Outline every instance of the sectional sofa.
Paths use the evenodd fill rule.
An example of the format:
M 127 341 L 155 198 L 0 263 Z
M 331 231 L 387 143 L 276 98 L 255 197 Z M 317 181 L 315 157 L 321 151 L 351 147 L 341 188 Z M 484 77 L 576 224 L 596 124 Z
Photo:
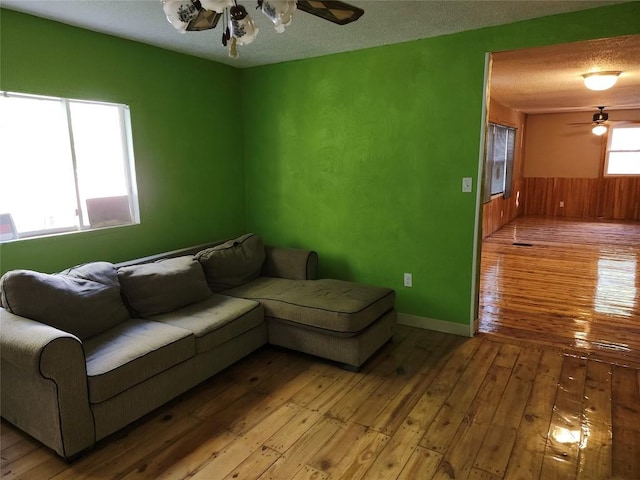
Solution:
M 7 272 L 0 280 L 1 416 L 69 460 L 88 450 L 99 441 L 268 343 L 329 359 L 355 371 L 393 335 L 396 323 L 395 293 L 390 289 L 330 279 L 316 279 L 318 256 L 314 251 L 264 246 L 260 236 L 250 233 L 235 239 L 187 248 L 116 264 L 97 262 L 77 266 L 54 275 L 24 270 Z

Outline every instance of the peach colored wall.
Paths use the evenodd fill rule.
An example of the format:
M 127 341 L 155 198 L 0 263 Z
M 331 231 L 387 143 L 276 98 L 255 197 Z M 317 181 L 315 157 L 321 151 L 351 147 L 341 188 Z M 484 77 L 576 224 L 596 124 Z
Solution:
M 574 113 L 539 114 L 527 114 L 524 153 L 524 177 L 539 177 L 548 178 L 552 177 L 575 178 L 598 178 L 601 173 L 602 150 L 606 145 L 606 136 L 598 137 L 591 133 L 592 112 L 576 112 Z M 640 120 L 640 110 L 621 110 L 619 111 L 609 111 L 610 119 Z M 585 125 L 571 125 L 571 123 L 587 122 Z

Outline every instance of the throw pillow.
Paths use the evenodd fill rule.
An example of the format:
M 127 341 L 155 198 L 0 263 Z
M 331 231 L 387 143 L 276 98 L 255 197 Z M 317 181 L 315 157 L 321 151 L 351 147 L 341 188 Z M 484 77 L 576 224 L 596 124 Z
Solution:
M 115 266 L 107 262 L 94 262 L 74 267 L 57 274 L 49 274 L 26 270 L 16 270 L 7 272 L 0 280 L 0 291 L 3 307 L 12 313 L 41 322 L 72 334 L 83 340 L 103 332 L 129 318 L 129 314 L 120 294 L 120 287 Z
M 201 265 L 193 256 L 183 256 L 161 260 L 153 263 L 129 266 L 118 269 L 118 275 L 122 287 L 122 291 L 130 307 L 143 317 L 169 312 L 204 299 L 210 296 L 211 292 L 207 284 Z
M 261 237 L 256 234 L 247 234 L 219 245 L 198 252 L 195 256 L 202 265 L 208 283 L 212 290 L 219 291 L 238 286 L 256 278 L 260 275 L 265 258 L 265 249 Z

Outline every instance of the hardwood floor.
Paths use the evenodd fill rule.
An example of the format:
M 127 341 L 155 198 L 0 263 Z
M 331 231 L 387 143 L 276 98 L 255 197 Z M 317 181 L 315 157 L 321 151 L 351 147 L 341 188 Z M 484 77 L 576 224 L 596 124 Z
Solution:
M 640 406 L 639 315 L 638 224 L 628 229 L 605 224 L 570 226 L 552 232 L 550 223 L 535 221 L 508 226 L 484 242 L 482 270 L 482 333 L 471 339 L 401 326 L 395 337 L 357 373 L 343 370 L 327 361 L 267 346 L 101 443 L 91 452 L 70 465 L 3 420 L 0 435 L 2 479 L 144 479 L 267 480 L 386 479 L 409 480 L 448 479 L 640 479 Z M 514 240 L 534 246 L 513 246 Z
M 481 334 L 471 339 L 401 326 L 397 335 L 358 373 L 343 370 L 329 362 L 267 346 L 114 436 L 99 443 L 93 451 L 69 465 L 34 440 L 2 421 L 2 479 L 201 479 L 212 480 L 251 479 L 299 480 L 310 479 L 525 479 L 637 479 L 640 471 L 640 370 L 570 355 L 556 348 L 513 343 L 501 337 Z
M 484 240 L 482 248 L 479 325 L 479 330 L 511 338 L 548 344 L 594 358 L 626 365 L 640 366 L 640 222 L 622 223 L 592 222 L 534 217 L 521 217 Z

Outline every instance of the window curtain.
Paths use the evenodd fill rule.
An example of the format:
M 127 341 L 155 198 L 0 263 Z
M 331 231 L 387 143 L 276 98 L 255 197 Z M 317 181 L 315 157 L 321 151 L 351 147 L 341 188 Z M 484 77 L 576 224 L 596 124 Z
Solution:
M 515 144 L 516 130 L 512 128 L 507 128 L 508 137 L 507 136 L 505 168 L 505 180 L 504 193 L 503 195 L 505 199 L 510 197 L 512 194 L 512 185 L 513 167 L 515 152 Z
M 491 190 L 493 170 L 494 146 L 494 140 L 493 142 L 495 128 L 495 124 L 489 124 L 486 134 L 485 145 L 486 143 L 485 152 L 485 162 L 483 188 L 483 202 L 486 203 L 491 200 Z

